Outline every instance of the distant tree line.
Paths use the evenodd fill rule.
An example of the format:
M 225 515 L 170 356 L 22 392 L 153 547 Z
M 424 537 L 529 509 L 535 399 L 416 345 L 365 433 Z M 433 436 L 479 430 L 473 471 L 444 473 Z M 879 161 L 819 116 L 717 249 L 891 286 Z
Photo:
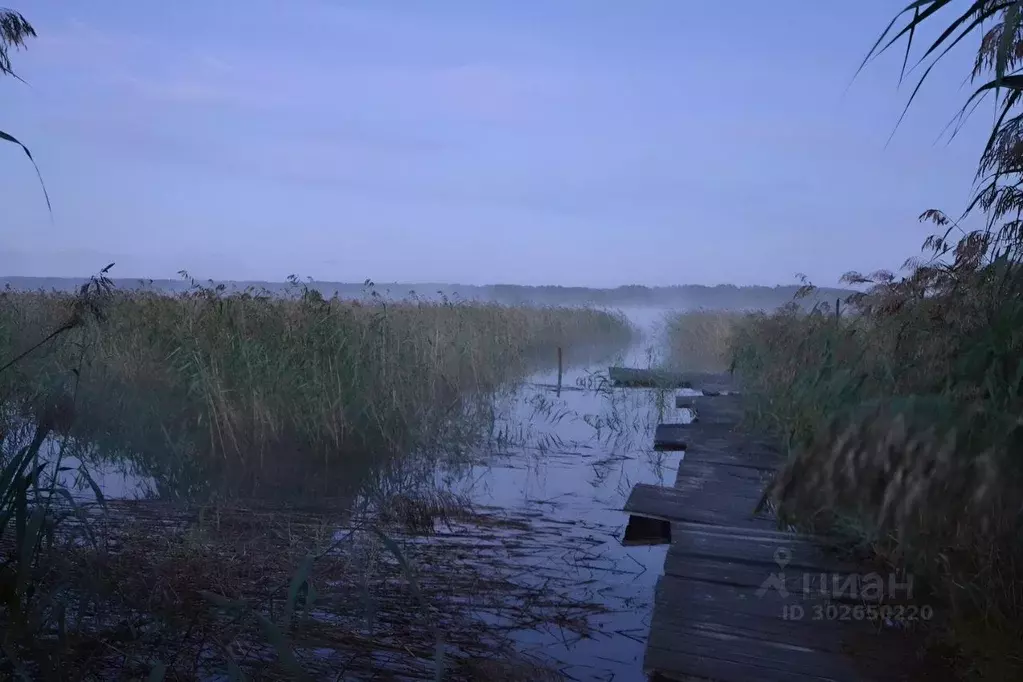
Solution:
M 273 294 L 285 294 L 299 284 L 316 290 L 326 297 L 337 295 L 344 298 L 359 298 L 375 293 L 393 299 L 402 299 L 415 296 L 427 300 L 477 300 L 510 304 L 628 307 L 698 308 L 717 309 L 773 309 L 793 301 L 800 287 L 796 285 L 763 286 L 707 285 L 682 285 L 663 287 L 632 285 L 609 288 L 510 285 L 504 284 L 482 286 L 435 283 L 413 284 L 376 283 L 309 282 L 217 281 L 196 282 L 184 278 L 153 280 L 113 279 L 118 289 L 148 289 L 169 294 L 185 292 L 197 284 L 212 287 L 222 284 L 225 291 L 240 291 L 249 288 L 264 290 Z M 49 290 L 72 291 L 86 282 L 84 278 L 24 277 L 0 277 L 0 285 L 17 290 Z M 807 307 L 818 301 L 833 302 L 850 294 L 850 290 L 821 288 L 800 302 Z

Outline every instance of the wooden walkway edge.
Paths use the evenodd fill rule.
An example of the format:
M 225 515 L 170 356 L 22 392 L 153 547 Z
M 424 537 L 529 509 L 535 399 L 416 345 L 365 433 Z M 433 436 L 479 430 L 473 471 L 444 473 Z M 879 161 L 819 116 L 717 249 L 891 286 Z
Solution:
M 922 679 L 918 638 L 896 622 L 915 613 L 905 583 L 896 576 L 880 575 L 829 554 L 820 541 L 778 529 L 777 520 L 769 513 L 753 514 L 763 489 L 781 456 L 765 442 L 737 429 L 742 407 L 727 374 L 710 377 L 714 390 L 728 393 L 690 399 L 700 419 L 686 427 L 686 450 L 673 488 L 636 484 L 623 510 L 629 514 L 670 523 L 670 545 L 656 589 L 655 604 L 644 661 L 644 672 L 657 680 L 712 680 L 718 682 L 778 681 L 882 682 Z

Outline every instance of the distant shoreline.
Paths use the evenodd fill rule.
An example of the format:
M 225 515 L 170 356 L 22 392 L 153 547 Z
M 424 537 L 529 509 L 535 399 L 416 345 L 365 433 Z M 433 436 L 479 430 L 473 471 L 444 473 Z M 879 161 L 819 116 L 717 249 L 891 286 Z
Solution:
M 800 285 L 781 285 L 775 286 L 697 285 L 693 284 L 659 287 L 632 285 L 609 288 L 513 285 L 469 285 L 434 283 L 380 283 L 370 284 L 343 282 L 307 281 L 299 283 L 329 297 L 335 294 L 343 298 L 361 298 L 375 292 L 388 299 L 403 299 L 415 296 L 425 300 L 467 300 L 513 304 L 610 306 L 619 307 L 709 308 L 716 309 L 751 308 L 775 308 L 793 300 Z M 45 277 L 9 276 L 0 278 L 0 287 L 23 291 L 73 291 L 89 279 L 84 277 Z M 127 290 L 149 289 L 168 294 L 180 293 L 192 289 L 192 283 L 183 279 L 157 279 L 111 278 L 117 288 Z M 284 293 L 295 286 L 286 282 L 214 280 L 196 280 L 200 286 L 215 286 L 223 284 L 227 291 L 242 291 L 248 288 L 263 289 L 272 293 Z M 807 300 L 811 302 L 821 300 L 830 301 L 853 294 L 851 289 L 822 288 L 815 291 Z

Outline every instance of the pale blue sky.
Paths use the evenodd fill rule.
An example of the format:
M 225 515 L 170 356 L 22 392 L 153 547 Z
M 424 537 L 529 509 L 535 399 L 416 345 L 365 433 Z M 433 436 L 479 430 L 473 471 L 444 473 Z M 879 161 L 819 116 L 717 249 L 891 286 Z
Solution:
M 935 140 L 964 100 L 967 52 L 936 73 L 890 145 L 885 147 L 910 89 L 897 89 L 898 53 L 871 65 L 842 95 L 877 34 L 906 0 L 732 2 L 551 0 L 480 1 L 182 0 L 172 2 L 35 0 L 20 7 L 40 35 L 14 62 L 29 86 L 6 80 L 0 127 L 26 141 L 38 159 L 54 204 L 52 224 L 30 167 L 13 145 L 0 148 L 5 207 L 0 275 L 85 275 L 114 260 L 118 277 L 172 277 L 183 267 L 199 278 L 282 279 L 291 273 L 327 280 L 426 281 L 585 285 L 716 283 L 788 283 L 801 271 L 824 286 L 849 269 L 897 268 L 930 231 L 915 218 L 931 206 L 958 213 L 967 199 L 988 110 L 950 145 Z

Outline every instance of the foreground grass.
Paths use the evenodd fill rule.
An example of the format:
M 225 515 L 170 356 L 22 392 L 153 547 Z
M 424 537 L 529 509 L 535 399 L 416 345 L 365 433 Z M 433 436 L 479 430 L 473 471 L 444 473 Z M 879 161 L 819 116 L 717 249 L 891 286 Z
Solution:
M 856 299 L 841 320 L 825 308 L 807 314 L 793 306 L 772 314 L 753 314 L 733 325 L 733 358 L 747 394 L 752 418 L 786 444 L 790 455 L 770 490 L 785 515 L 808 529 L 838 531 L 891 566 L 913 572 L 919 596 L 926 587 L 946 636 L 963 656 L 962 673 L 988 679 L 1014 679 L 1019 673 L 1018 643 L 1023 635 L 1023 527 L 1019 501 L 1023 496 L 1023 477 L 1019 461 L 1020 415 L 1023 409 L 1023 276 L 1018 267 L 999 260 L 985 267 L 960 267 L 952 279 L 934 280 L 934 271 L 920 270 L 901 282 L 885 277 L 867 294 Z
M 198 287 L 183 295 L 107 292 L 101 302 L 102 324 L 81 326 L 0 375 L 1 394 L 26 417 L 73 400 L 73 435 L 119 457 L 139 459 L 162 483 L 179 492 L 197 479 L 224 482 L 233 494 L 255 495 L 274 490 L 298 489 L 312 478 L 337 484 L 337 477 L 351 476 L 388 456 L 452 441 L 471 415 L 486 415 L 486 397 L 503 383 L 520 378 L 539 363 L 556 362 L 556 348 L 598 344 L 623 345 L 632 333 L 624 318 L 602 311 L 474 304 L 325 300 L 310 290 L 297 289 L 289 298 L 251 292 L 232 294 Z M 78 299 L 64 294 L 6 292 L 0 296 L 0 357 L 13 357 L 65 323 Z

